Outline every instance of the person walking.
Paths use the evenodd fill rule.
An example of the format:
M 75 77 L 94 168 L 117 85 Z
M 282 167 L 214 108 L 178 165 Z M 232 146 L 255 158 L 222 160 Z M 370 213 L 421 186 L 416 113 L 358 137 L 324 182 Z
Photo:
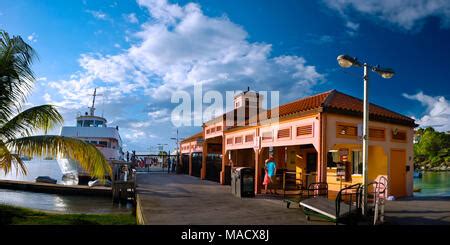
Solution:
M 272 194 L 277 194 L 276 189 L 276 163 L 274 159 L 273 154 L 270 154 L 268 159 L 266 159 L 265 164 L 265 175 L 263 185 L 265 185 L 265 193 L 268 194 L 268 188 L 270 192 Z

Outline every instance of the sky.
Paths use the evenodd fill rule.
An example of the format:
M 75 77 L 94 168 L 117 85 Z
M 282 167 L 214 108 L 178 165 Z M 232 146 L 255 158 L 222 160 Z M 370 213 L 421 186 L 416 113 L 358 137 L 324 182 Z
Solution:
M 397 74 L 388 80 L 370 72 L 370 102 L 414 118 L 422 127 L 432 126 L 441 131 L 450 131 L 450 2 L 443 0 L 335 0 L 304 1 L 294 0 L 226 0 L 221 1 L 151 0 L 79 0 L 64 1 L 58 0 L 1 0 L 0 5 L 0 28 L 12 35 L 19 35 L 37 51 L 39 58 L 33 66 L 37 79 L 34 89 L 27 102 L 28 107 L 43 104 L 54 104 L 64 116 L 64 125 L 74 125 L 77 112 L 84 113 L 90 105 L 94 88 L 102 95 L 97 98 L 96 114 L 106 116 L 110 126 L 118 126 L 126 150 L 146 151 L 155 149 L 157 144 L 168 144 L 166 148 L 174 149 L 177 128 L 181 137 L 187 137 L 201 130 L 198 126 L 175 126 L 172 120 L 172 111 L 179 104 L 170 102 L 174 92 L 183 91 L 193 95 L 195 83 L 203 83 L 203 92 L 212 91 L 220 92 L 251 89 L 258 91 L 279 91 L 281 104 L 309 95 L 334 89 L 361 98 L 363 94 L 362 72 L 360 68 L 343 69 L 338 66 L 335 58 L 341 54 L 348 54 L 370 64 L 393 68 Z M 60 129 L 53 129 L 53 133 L 58 134 Z

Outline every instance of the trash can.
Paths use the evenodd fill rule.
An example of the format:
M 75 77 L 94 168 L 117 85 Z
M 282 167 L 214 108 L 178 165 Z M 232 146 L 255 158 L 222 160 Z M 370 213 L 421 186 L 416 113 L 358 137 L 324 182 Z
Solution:
M 254 192 L 254 169 L 246 167 L 238 167 L 232 169 L 231 178 L 231 188 L 232 194 L 238 197 L 254 197 L 255 193 Z

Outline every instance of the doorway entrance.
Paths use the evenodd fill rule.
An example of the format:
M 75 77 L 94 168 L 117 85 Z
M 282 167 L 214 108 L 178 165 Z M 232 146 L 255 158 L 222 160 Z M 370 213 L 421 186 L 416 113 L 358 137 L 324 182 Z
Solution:
M 406 151 L 403 149 L 391 149 L 391 155 L 390 164 L 389 170 L 390 168 L 389 177 L 389 191 L 393 196 L 398 197 L 406 196 Z

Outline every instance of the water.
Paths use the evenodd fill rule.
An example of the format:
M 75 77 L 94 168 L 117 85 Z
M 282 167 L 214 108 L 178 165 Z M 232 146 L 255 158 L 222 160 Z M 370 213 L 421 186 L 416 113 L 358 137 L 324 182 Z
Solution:
M 421 192 L 414 192 L 414 196 L 422 197 L 439 196 L 450 196 L 450 171 L 444 171 L 442 172 L 423 172 L 422 178 L 414 178 L 414 188 L 421 188 Z
M 33 181 L 34 183 L 36 177 L 41 176 L 48 176 L 54 179 L 56 179 L 58 184 L 65 184 L 62 180 L 62 173 L 58 164 L 56 160 L 47 160 L 36 158 L 34 158 L 30 161 L 24 161 L 28 171 L 28 175 L 24 175 L 19 172 L 17 175 L 15 170 L 14 170 L 5 175 L 1 170 L 0 173 L 0 179 L 14 180 L 27 181 Z
M 67 213 L 128 213 L 132 211 L 132 204 L 123 205 L 113 204 L 111 198 L 105 197 L 79 196 L 64 195 L 41 193 L 29 192 L 4 189 L 0 189 L 0 203 L 5 204 L 22 207 L 48 211 L 53 211 Z
M 29 192 L 14 190 L 0 189 L 0 203 L 22 207 L 30 208 L 49 211 L 54 211 L 68 213 L 118 213 L 131 212 L 132 208 L 132 204 L 122 205 L 113 205 L 111 198 L 107 197 L 103 197 L 53 194 Z M 62 173 L 56 160 L 45 160 L 36 158 L 30 161 L 25 161 L 29 175 L 23 175 L 19 173 L 17 176 L 15 170 L 5 175 L 0 169 L 0 179 L 30 181 L 34 182 L 36 177 L 41 176 L 49 176 L 52 178 L 57 180 L 59 184 L 65 184 L 62 180 Z

